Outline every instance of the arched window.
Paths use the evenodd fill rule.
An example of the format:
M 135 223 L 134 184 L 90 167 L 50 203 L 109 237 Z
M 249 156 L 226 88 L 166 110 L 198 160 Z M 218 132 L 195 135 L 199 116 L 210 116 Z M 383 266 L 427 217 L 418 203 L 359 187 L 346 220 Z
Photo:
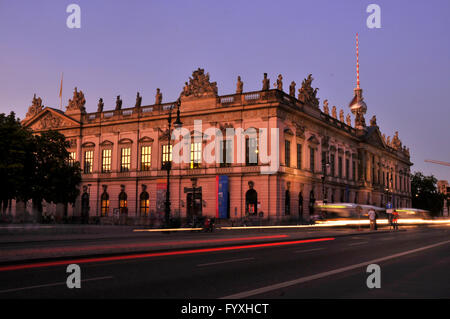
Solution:
M 285 195 L 285 215 L 290 215 L 290 194 L 289 190 L 286 190 Z
M 148 192 L 144 191 L 140 193 L 140 216 L 143 217 L 148 217 L 149 211 L 149 196 Z
M 309 209 L 310 215 L 313 215 L 314 213 L 314 208 L 315 200 L 314 191 L 312 190 L 310 191 L 309 202 Z
M 246 192 L 246 213 L 251 216 L 257 215 L 257 192 L 252 188 Z
M 123 191 L 121 191 L 119 195 L 119 206 L 120 214 L 127 214 L 127 194 Z
M 298 207 L 298 215 L 301 217 L 303 214 L 303 197 L 302 192 L 299 192 L 298 198 L 299 202 Z
M 109 195 L 106 191 L 102 193 L 101 198 L 101 216 L 103 217 L 108 216 L 109 208 Z

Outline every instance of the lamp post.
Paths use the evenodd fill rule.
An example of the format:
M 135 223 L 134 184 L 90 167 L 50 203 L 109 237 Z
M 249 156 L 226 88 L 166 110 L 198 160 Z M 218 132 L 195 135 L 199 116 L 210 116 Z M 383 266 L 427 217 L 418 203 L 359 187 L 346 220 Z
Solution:
M 324 204 L 328 203 L 327 202 L 325 188 L 325 181 L 328 168 L 330 165 L 328 157 L 328 151 L 327 153 L 324 165 L 323 166 L 322 186 L 322 199 Z
M 170 199 L 170 174 L 172 162 L 169 155 L 165 166 L 167 173 L 166 195 L 165 206 L 165 226 L 168 227 L 170 223 L 170 215 L 171 207 L 170 209 L 171 204 Z M 168 126 L 168 154 L 170 155 L 172 154 L 171 145 L 171 134 L 172 116 L 172 112 L 173 106 L 169 109 Z M 182 122 L 180 120 L 180 109 L 181 101 L 179 98 L 176 102 L 177 106 L 177 114 L 176 119 L 174 123 L 174 128 L 178 128 L 182 126 Z

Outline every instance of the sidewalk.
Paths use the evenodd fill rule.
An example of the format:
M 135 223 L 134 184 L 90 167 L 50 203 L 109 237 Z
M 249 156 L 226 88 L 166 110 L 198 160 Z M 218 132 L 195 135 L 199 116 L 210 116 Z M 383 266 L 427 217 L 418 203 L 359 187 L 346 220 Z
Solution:
M 131 253 L 155 252 L 186 249 L 205 248 L 273 242 L 333 237 L 364 235 L 391 232 L 387 230 L 370 231 L 366 229 L 359 231 L 355 229 L 298 230 L 246 231 L 228 231 L 220 230 L 213 233 L 176 233 L 164 234 L 160 233 L 134 232 L 129 228 L 111 233 L 100 231 L 96 234 L 69 234 L 65 235 L 59 234 L 55 235 L 59 240 L 54 237 L 51 241 L 43 241 L 42 235 L 26 235 L 31 241 L 26 242 L 23 237 L 16 241 L 4 242 L 1 238 L 4 236 L 0 228 L 0 245 L 1 252 L 0 257 L 0 264 L 5 264 L 56 259 L 64 259 L 80 257 L 107 256 Z M 52 235 L 44 235 L 45 239 Z

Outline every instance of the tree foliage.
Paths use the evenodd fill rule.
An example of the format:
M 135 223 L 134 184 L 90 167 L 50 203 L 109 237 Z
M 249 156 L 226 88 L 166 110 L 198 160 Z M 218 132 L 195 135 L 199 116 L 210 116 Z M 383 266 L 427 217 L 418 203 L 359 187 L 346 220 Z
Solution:
M 79 193 L 78 187 L 81 182 L 81 170 L 78 162 L 73 164 L 69 162 L 68 142 L 65 140 L 65 136 L 55 131 L 48 131 L 38 135 L 33 135 L 30 131 L 23 127 L 12 111 L 10 115 L 0 114 L 0 192 L 1 200 L 14 199 L 24 201 L 32 199 L 40 213 L 42 200 L 55 203 L 74 203 Z
M 437 185 L 437 179 L 433 175 L 429 176 L 425 176 L 420 172 L 416 172 L 412 175 L 411 180 L 412 204 L 414 208 L 424 209 L 432 212 L 436 217 L 442 210 L 443 206 L 444 196 L 438 192 Z

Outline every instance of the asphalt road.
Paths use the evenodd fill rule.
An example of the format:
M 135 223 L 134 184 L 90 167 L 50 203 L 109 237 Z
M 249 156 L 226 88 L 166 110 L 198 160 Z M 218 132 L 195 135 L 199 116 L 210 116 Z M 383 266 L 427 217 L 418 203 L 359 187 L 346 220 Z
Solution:
M 66 265 L 7 271 L 0 271 L 0 298 L 191 298 L 373 298 L 450 298 L 450 227 L 429 227 L 413 229 L 402 232 L 378 233 L 341 237 L 319 242 L 285 243 L 281 245 L 200 252 L 196 251 L 173 255 L 136 258 L 132 257 L 126 260 L 96 261 L 81 264 L 81 289 L 69 289 L 66 285 Z M 381 288 L 369 289 L 365 283 L 370 274 L 366 272 L 367 264 L 376 263 L 381 267 Z

